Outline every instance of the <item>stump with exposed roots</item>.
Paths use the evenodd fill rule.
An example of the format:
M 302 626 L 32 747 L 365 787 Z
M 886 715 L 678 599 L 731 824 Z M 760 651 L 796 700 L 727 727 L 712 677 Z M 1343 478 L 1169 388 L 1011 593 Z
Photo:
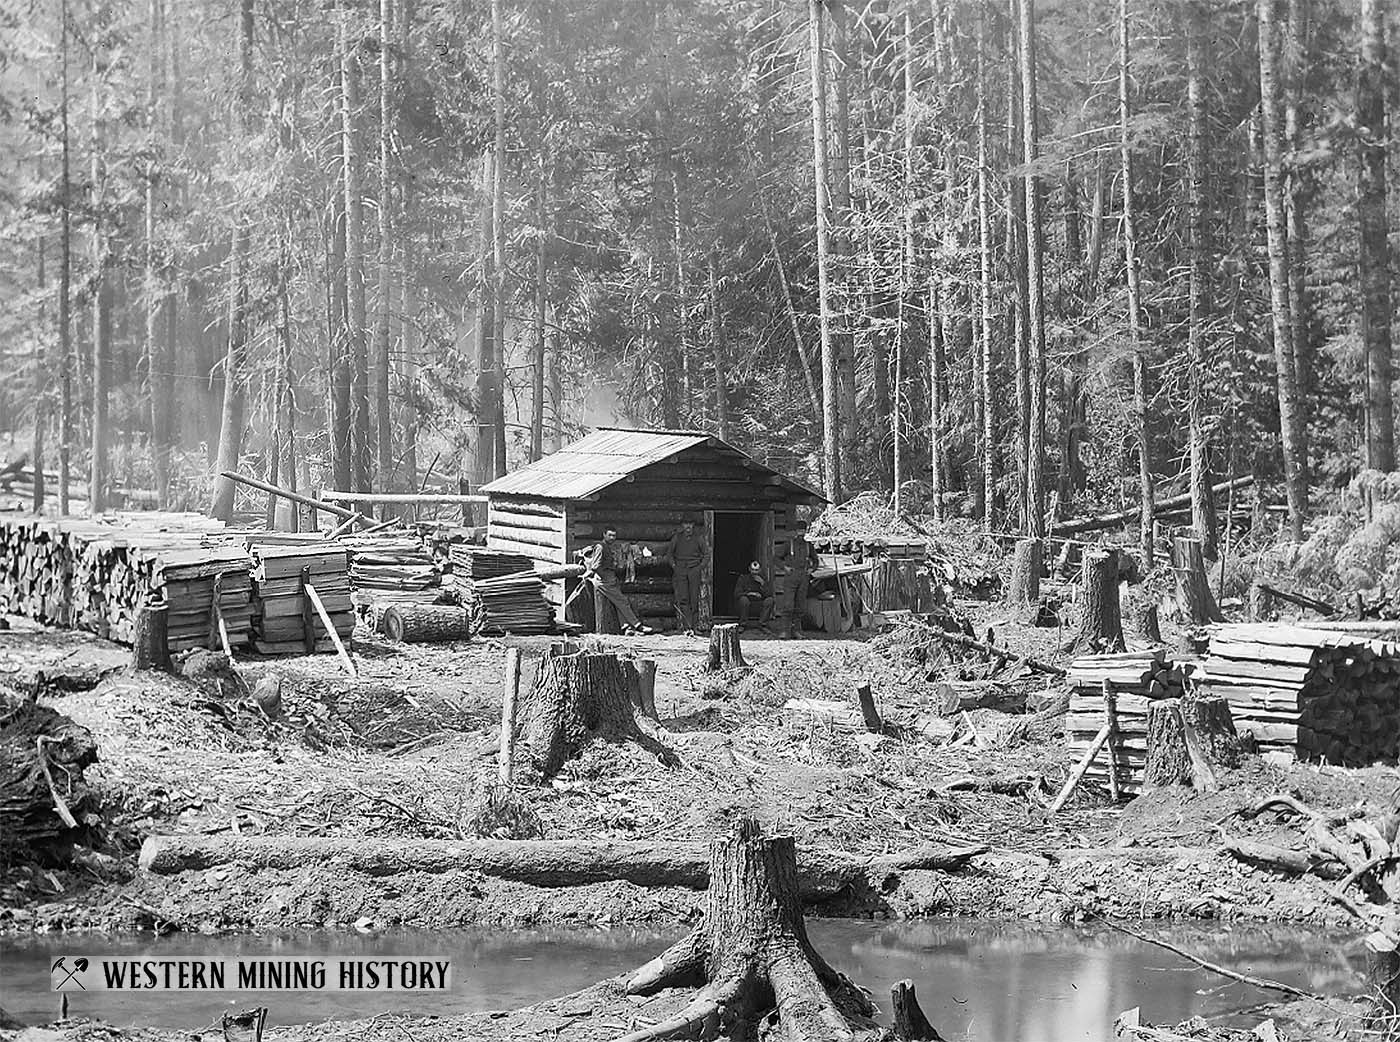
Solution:
M 1211 591 L 1206 573 L 1201 541 L 1195 538 L 1179 537 L 1173 539 L 1172 550 L 1172 567 L 1175 577 L 1178 597 L 1184 617 L 1191 623 L 1198 624 L 1223 621 L 1223 617 Z
M 552 777 L 593 739 L 635 742 L 671 766 L 679 761 L 673 752 L 640 724 L 632 697 L 636 682 L 629 674 L 630 665 L 622 662 L 616 654 L 580 652 L 572 654 L 551 655 L 542 659 L 534 684 L 522 699 L 519 709 L 521 732 L 536 768 L 544 777 Z
M 618 1042 L 641 1042 L 681 1038 L 751 1038 L 760 1036 L 792 1042 L 831 1042 L 878 1037 L 870 1016 L 874 1010 L 866 995 L 816 953 L 806 933 L 799 896 L 794 843 L 792 837 L 765 837 L 755 819 L 743 818 L 729 835 L 714 842 L 710 855 L 710 880 L 703 919 L 693 932 L 637 971 L 627 983 L 628 994 L 646 995 L 668 987 L 698 987 L 695 998 L 672 1017 L 627 1035 Z

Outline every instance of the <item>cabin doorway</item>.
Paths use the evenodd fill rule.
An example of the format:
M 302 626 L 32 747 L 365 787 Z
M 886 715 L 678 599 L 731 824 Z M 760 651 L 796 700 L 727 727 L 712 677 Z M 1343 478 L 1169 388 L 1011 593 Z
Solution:
M 750 562 L 756 560 L 762 565 L 766 577 L 771 564 L 771 538 L 765 549 L 764 532 L 769 515 L 761 513 L 715 511 L 713 515 L 712 548 L 711 561 L 712 615 L 719 618 L 737 618 L 737 607 L 734 602 L 734 588 L 738 579 L 748 568 Z

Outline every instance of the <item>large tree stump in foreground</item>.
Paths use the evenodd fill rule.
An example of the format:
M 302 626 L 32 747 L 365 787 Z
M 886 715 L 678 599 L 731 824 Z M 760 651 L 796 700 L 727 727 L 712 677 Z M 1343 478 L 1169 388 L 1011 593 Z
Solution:
M 1119 594 L 1120 557 L 1116 550 L 1093 550 L 1085 553 L 1082 564 L 1080 629 L 1070 648 L 1074 654 L 1097 654 L 1119 652 L 1125 649 Z
M 627 983 L 628 994 L 649 994 L 666 987 L 698 986 L 697 996 L 673 1017 L 625 1036 L 620 1042 L 638 1042 L 686 1037 L 753 1038 L 764 1021 L 764 1038 L 801 1042 L 836 1042 L 874 1035 L 873 1007 L 863 993 L 816 952 L 806 934 L 798 891 L 795 849 L 792 837 L 765 838 L 757 821 L 745 817 L 727 837 L 714 841 L 710 855 L 710 881 L 703 920 L 692 933 L 640 969 Z
M 1240 743 L 1226 699 L 1212 696 L 1161 700 L 1153 702 L 1148 711 L 1146 753 L 1143 788 L 1188 784 L 1203 792 L 1216 791 L 1220 786 L 1219 771 L 1239 765 Z
M 707 668 L 712 671 L 723 671 L 748 667 L 743 657 L 740 640 L 740 626 L 736 623 L 716 624 L 711 628 Z
M 1194 538 L 1178 537 L 1173 539 L 1172 554 L 1172 566 L 1175 577 L 1178 597 L 1184 616 L 1191 622 L 1197 624 L 1222 621 L 1223 617 L 1211 592 L 1205 569 L 1201 541 Z
M 1043 567 L 1043 543 L 1040 539 L 1029 538 L 1019 540 L 1015 545 L 1012 569 L 1006 595 L 1006 602 L 1017 605 L 1031 604 L 1038 601 L 1041 575 Z
M 555 774 L 594 738 L 636 742 L 669 765 L 679 762 L 674 752 L 640 726 L 631 696 L 635 682 L 629 676 L 629 668 L 613 653 L 576 653 L 543 657 L 533 686 L 521 702 L 519 713 L 523 735 L 537 769 L 547 778 Z

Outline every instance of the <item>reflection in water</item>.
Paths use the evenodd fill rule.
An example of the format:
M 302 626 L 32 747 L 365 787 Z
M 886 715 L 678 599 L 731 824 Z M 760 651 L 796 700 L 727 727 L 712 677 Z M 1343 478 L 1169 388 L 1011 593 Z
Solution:
M 915 980 L 923 1008 L 945 1037 L 980 1042 L 1062 1042 L 1109 1039 L 1114 1016 L 1135 1005 L 1152 1022 L 1175 1022 L 1196 1014 L 1215 1016 L 1257 1005 L 1274 996 L 1198 969 L 1181 957 L 1106 928 L 1042 927 L 1017 923 L 960 920 L 878 923 L 840 920 L 811 922 L 812 940 L 833 964 L 869 989 L 887 1009 L 890 984 L 907 977 Z M 370 994 L 93 994 L 73 999 L 72 1015 L 102 1017 L 123 1026 L 141 1024 L 198 1030 L 227 1009 L 267 1003 L 276 1023 L 368 1016 L 400 1010 L 443 1015 L 519 1006 L 569 992 L 637 966 L 664 948 L 680 931 L 554 929 L 490 934 L 476 931 L 392 932 L 374 935 L 314 933 L 272 936 L 75 937 L 0 938 L 0 1008 L 34 1023 L 56 1015 L 57 996 L 48 991 L 48 958 L 57 955 L 423 955 L 453 960 L 452 992 L 444 995 L 392 998 Z M 1302 927 L 1215 924 L 1161 928 L 1157 934 L 1214 963 L 1326 994 L 1356 989 L 1356 970 L 1347 959 L 1355 943 L 1347 934 L 1320 934 Z

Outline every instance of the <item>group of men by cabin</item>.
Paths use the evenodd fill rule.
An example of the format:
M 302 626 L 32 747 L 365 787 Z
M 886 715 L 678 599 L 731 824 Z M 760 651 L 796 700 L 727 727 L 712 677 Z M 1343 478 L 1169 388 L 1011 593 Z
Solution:
M 780 545 L 772 577 L 764 574 L 761 561 L 753 560 L 734 582 L 733 601 L 740 626 L 745 629 L 755 622 L 761 631 L 771 633 L 775 624 L 781 637 L 800 638 L 814 556 L 805 540 L 795 540 L 791 547 Z M 694 636 L 700 625 L 700 602 L 704 571 L 712 550 L 692 520 L 686 518 L 664 546 L 658 561 L 671 567 L 674 604 L 680 632 Z M 615 607 L 623 634 L 649 634 L 655 631 L 642 622 L 621 587 L 630 565 L 636 563 L 629 545 L 618 541 L 616 528 L 606 528 L 600 542 L 578 553 L 599 596 Z M 641 554 L 651 556 L 648 548 Z

